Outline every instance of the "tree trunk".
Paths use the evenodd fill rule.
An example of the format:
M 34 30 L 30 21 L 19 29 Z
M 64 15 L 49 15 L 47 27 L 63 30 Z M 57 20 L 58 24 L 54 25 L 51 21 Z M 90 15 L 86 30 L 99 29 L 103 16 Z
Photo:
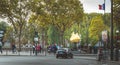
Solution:
M 19 42 L 18 40 L 19 48 L 19 53 L 21 50 L 21 38 L 22 26 L 20 26 L 19 30 L 20 28 L 19 33 Z
M 44 38 L 45 40 L 44 35 L 45 37 L 44 29 L 42 29 L 42 46 L 44 47 L 45 44 L 43 43 L 45 43 Z
M 60 33 L 60 37 L 61 45 L 65 46 L 64 39 L 63 34 L 64 36 L 64 31 L 61 31 Z

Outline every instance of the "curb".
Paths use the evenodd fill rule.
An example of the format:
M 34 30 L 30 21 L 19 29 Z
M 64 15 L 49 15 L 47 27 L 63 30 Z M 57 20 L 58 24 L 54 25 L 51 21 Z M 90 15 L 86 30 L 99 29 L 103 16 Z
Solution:
M 72 54 L 75 56 L 97 56 L 97 54 Z

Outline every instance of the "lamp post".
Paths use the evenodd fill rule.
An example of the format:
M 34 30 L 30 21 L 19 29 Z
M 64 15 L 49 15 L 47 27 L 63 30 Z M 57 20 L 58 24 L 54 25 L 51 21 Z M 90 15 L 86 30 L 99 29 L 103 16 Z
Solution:
M 116 30 L 116 42 L 115 46 L 116 44 L 115 55 L 115 61 L 118 61 L 119 59 L 119 51 L 118 42 L 118 38 L 119 30 Z
M 113 0 L 111 0 L 111 15 L 110 28 L 110 43 L 111 51 L 110 58 L 112 62 L 113 60 Z
M 38 42 L 38 32 L 35 31 L 34 41 L 35 43 L 35 54 L 37 57 L 37 49 L 36 49 Z

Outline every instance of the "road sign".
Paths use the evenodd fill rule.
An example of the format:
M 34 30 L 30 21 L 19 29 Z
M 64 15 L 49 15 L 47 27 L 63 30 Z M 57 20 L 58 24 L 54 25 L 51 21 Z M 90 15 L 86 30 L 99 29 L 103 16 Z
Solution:
M 102 39 L 103 41 L 107 41 L 108 37 L 107 35 L 107 31 L 102 31 Z
M 34 41 L 38 42 L 36 41 L 38 41 L 38 37 L 34 37 Z

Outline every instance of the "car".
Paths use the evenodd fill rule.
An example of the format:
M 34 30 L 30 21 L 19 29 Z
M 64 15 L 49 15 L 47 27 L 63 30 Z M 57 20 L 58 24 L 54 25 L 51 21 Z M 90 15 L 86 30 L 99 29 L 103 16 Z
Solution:
M 63 49 L 58 49 L 56 53 L 56 58 L 73 58 L 73 55 L 70 49 L 68 48 L 61 48 Z

